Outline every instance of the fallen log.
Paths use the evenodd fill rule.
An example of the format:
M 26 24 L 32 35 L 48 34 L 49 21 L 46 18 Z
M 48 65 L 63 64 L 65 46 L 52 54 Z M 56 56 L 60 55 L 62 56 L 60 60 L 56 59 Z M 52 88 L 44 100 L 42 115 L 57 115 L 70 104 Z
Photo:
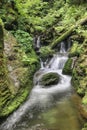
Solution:
M 70 36 L 72 32 L 73 32 L 75 28 L 79 26 L 85 24 L 83 23 L 87 22 L 87 17 L 86 17 L 82 19 L 76 23 L 76 24 L 71 26 L 71 28 L 58 38 L 54 41 L 53 42 L 51 45 L 51 49 L 55 48 L 57 45 L 59 43 L 64 40 L 69 36 Z

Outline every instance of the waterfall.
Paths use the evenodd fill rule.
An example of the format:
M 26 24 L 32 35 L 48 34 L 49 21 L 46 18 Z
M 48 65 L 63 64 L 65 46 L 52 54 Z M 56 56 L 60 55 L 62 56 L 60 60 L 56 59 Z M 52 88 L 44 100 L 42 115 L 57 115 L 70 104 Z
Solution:
M 34 76 L 35 84 L 32 90 L 30 95 L 25 103 L 19 107 L 20 108 L 16 110 L 13 114 L 9 116 L 5 122 L 1 125 L 0 130 L 16 130 L 16 126 L 14 127 L 12 126 L 16 125 L 16 123 L 20 121 L 26 113 L 27 112 L 31 109 L 36 108 L 37 110 L 40 109 L 44 109 L 44 108 L 52 106 L 53 103 L 54 105 L 54 95 L 58 97 L 59 98 L 55 100 L 58 100 L 61 96 L 61 98 L 66 96 L 72 91 L 70 82 L 71 78 L 70 76 L 63 75 L 62 72 L 63 67 L 68 58 L 67 55 L 64 54 L 68 52 L 65 51 L 65 47 L 64 42 L 61 42 L 60 53 L 61 54 L 55 54 L 51 60 L 44 66 L 43 62 L 41 60 L 41 67 L 39 71 L 38 70 Z M 52 85 L 52 86 L 48 88 L 44 88 L 40 85 L 39 84 L 39 80 L 41 79 L 42 75 L 46 74 L 44 73 L 48 73 L 50 72 L 54 72 L 58 73 L 59 76 L 60 74 L 60 80 L 58 84 L 56 85 Z M 40 35 L 37 39 L 37 47 L 40 47 Z M 31 117 L 26 117 L 29 118 Z
M 40 36 L 38 36 L 37 38 L 37 42 L 36 45 L 37 43 L 37 48 L 40 48 Z
M 40 59 L 41 69 L 45 68 L 44 67 L 44 63 L 41 59 L 40 57 Z
M 62 70 L 66 61 L 67 61 L 68 57 L 66 56 L 61 56 L 61 53 L 60 55 L 58 54 L 59 55 L 54 55 L 52 59 L 49 63 L 49 65 L 47 65 L 47 68 L 50 68 L 54 70 L 60 70 L 61 69 Z
M 38 36 L 36 35 L 33 40 L 35 50 L 38 51 L 38 49 L 39 49 L 41 45 L 40 44 L 40 36 Z
M 69 37 L 67 42 L 68 44 L 68 51 L 71 47 L 72 43 L 70 38 Z
M 66 52 L 65 48 L 65 44 L 66 43 L 62 42 L 59 44 L 61 45 L 60 48 L 60 53 L 65 53 Z

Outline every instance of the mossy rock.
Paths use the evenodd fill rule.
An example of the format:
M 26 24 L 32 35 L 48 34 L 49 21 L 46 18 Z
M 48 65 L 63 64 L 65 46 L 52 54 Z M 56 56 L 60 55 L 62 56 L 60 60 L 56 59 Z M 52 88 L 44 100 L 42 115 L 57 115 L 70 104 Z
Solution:
M 66 62 L 63 69 L 62 73 L 67 75 L 71 75 L 72 73 L 72 61 L 73 61 L 70 57 Z
M 48 73 L 44 75 L 43 76 L 41 79 L 40 84 L 45 86 L 56 85 L 59 81 L 59 75 L 57 73 L 51 72 L 49 73 Z

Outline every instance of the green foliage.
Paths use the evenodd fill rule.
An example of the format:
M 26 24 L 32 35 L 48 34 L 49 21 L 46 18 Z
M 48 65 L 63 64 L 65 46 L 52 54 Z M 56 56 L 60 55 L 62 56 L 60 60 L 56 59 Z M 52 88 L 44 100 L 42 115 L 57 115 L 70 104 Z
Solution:
M 0 19 L 0 25 L 3 25 L 2 19 Z
M 87 2 L 87 0 L 68 0 L 66 1 L 70 4 L 78 4 L 76 5 L 82 4 Z
M 27 97 L 28 93 L 29 94 L 32 84 L 30 79 L 29 83 L 31 84 L 27 84 L 27 85 L 24 90 L 22 88 L 19 93 L 20 94 L 15 95 L 15 97 L 13 97 L 12 102 L 11 102 L 4 107 L 4 110 L 3 108 L 1 112 L 0 110 L 0 117 L 3 117 L 1 118 L 6 117 L 19 107 L 21 104 L 21 103 L 25 102 L 24 101 Z
M 44 60 L 49 57 L 53 55 L 54 54 L 54 50 L 53 50 L 49 47 L 47 46 L 43 46 L 45 47 L 41 47 L 40 50 L 40 57 Z
M 83 51 L 82 46 L 77 43 L 79 42 L 74 42 L 73 46 L 71 48 L 69 53 L 69 57 L 71 57 L 80 56 L 80 55 Z
M 38 56 L 36 54 L 33 48 L 33 38 L 29 35 L 30 34 L 22 30 L 17 30 L 14 34 L 19 44 L 19 45 L 22 49 L 24 51 L 23 56 L 21 59 L 24 67 L 25 65 L 27 67 L 28 66 L 29 68 L 29 65 L 32 69 L 32 65 L 35 64 L 37 67 L 37 64 L 39 64 Z M 35 70 L 34 68 L 33 72 Z
M 24 55 L 22 59 L 22 61 L 25 67 L 26 66 L 31 66 L 33 64 L 37 64 L 38 62 L 37 57 L 32 57 L 34 56 L 30 57 L 26 56 L 28 55 Z
M 85 25 L 85 28 L 81 26 L 80 26 L 76 29 L 76 33 L 80 36 L 79 37 L 81 36 L 86 37 L 87 35 L 87 30 L 85 29 L 86 27 Z
M 87 92 L 85 92 L 85 95 L 82 100 L 82 103 L 86 105 L 87 103 Z
M 36 29 L 43 30 L 42 27 L 43 29 L 43 22 L 41 16 L 41 14 L 43 18 L 44 13 L 46 8 L 48 8 L 47 2 L 43 2 L 40 0 L 35 0 L 33 1 L 29 0 L 25 2 L 24 0 L 24 2 L 21 0 L 18 1 L 18 0 L 16 2 L 16 7 L 18 10 L 18 11 L 20 14 L 18 24 L 19 22 L 19 28 L 20 26 L 20 22 L 21 24 L 21 26 L 22 28 L 20 29 L 24 29 L 24 27 L 25 27 L 25 29 L 26 31 L 27 27 L 28 24 L 29 27 L 30 25 L 29 29 L 30 33 L 33 27 L 33 30 L 38 30 Z M 25 24 L 27 20 L 27 22 L 27 26 L 26 24 L 25 25 L 26 26 L 24 26 L 22 26 L 22 24 L 24 24 L 24 22 Z M 43 11 L 43 16 L 42 13 L 42 9 Z M 24 19 L 23 21 L 21 20 Z
M 16 30 L 18 31 L 14 32 L 14 36 L 15 36 L 19 44 L 22 48 L 23 49 L 27 51 L 31 51 L 32 50 L 32 46 L 33 38 L 29 35 L 30 34 L 22 30 Z

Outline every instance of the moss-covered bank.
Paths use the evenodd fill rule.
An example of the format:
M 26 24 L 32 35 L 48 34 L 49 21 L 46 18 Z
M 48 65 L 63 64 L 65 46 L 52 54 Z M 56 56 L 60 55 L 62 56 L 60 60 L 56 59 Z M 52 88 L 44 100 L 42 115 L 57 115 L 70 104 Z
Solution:
M 9 102 L 12 97 L 10 96 L 12 96 L 9 88 L 9 81 L 7 76 L 6 61 L 3 53 L 4 47 L 4 41 L 3 28 L 1 22 L 0 25 L 0 114 L 5 105 L 9 103 Z
M 84 24 L 84 28 L 85 29 L 81 28 L 83 30 L 79 30 L 81 31 L 80 33 L 80 37 L 79 34 L 78 29 L 76 35 L 78 35 L 74 37 L 74 34 L 71 38 L 73 37 L 74 38 L 73 41 L 73 45 L 70 50 L 69 54 L 70 58 L 75 59 L 73 64 L 72 75 L 72 84 L 78 94 L 81 96 L 82 100 L 82 105 L 80 106 L 80 110 L 81 114 L 86 121 L 87 119 L 87 34 L 86 29 Z M 83 126 L 86 127 L 81 130 L 86 130 L 87 128 L 87 126 L 85 125 Z M 79 38 L 82 37 L 82 41 L 81 39 L 79 43 Z
M 39 61 L 37 55 L 35 60 L 32 61 L 34 62 L 28 63 L 26 66 L 23 61 L 24 55 L 26 56 L 25 52 L 21 49 L 16 40 L 11 34 L 3 29 L 2 28 L 1 24 L 0 27 L 0 39 L 1 37 L 0 46 L 1 44 L 0 53 L 0 118 L 8 116 L 11 113 L 20 106 L 20 104 L 24 102 L 24 101 L 27 97 L 28 96 L 33 85 L 33 75 L 35 71 L 39 68 Z M 35 59 L 35 52 L 34 54 L 34 59 Z M 32 58 L 30 59 L 32 60 Z

